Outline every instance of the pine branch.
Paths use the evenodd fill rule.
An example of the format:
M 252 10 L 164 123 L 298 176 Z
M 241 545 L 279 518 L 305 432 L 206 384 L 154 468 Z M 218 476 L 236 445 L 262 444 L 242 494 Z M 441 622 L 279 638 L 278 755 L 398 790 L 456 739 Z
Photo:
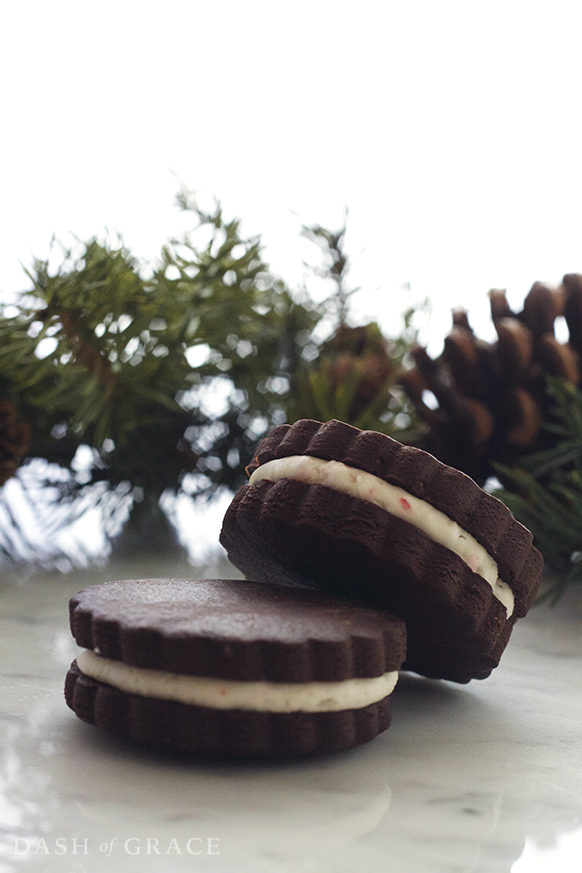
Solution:
M 511 467 L 495 465 L 499 476 L 512 488 L 495 492 L 509 507 L 517 518 L 532 531 L 535 543 L 542 553 L 546 562 L 559 570 L 560 575 L 557 581 L 543 596 L 554 604 L 571 584 L 582 584 L 582 447 L 582 392 L 570 383 L 556 378 L 548 378 L 548 391 L 555 403 L 551 411 L 553 422 L 545 429 L 559 439 L 548 449 L 524 456 Z
M 185 189 L 178 196 L 179 206 L 194 215 L 194 229 L 163 246 L 158 264 L 147 274 L 120 241 L 96 237 L 64 249 L 62 265 L 55 272 L 46 261 L 35 261 L 28 273 L 31 286 L 17 303 L 17 312 L 0 319 L 0 397 L 11 403 L 32 431 L 28 459 L 43 458 L 68 470 L 68 477 L 49 483 L 57 500 L 70 503 L 71 510 L 100 504 L 106 518 L 118 518 L 120 503 L 126 508 L 139 499 L 156 502 L 165 491 L 208 494 L 222 487 L 235 488 L 242 483 L 261 432 L 300 414 L 325 419 L 336 417 L 375 429 L 393 429 L 396 415 L 405 404 L 393 392 L 397 370 L 411 345 L 407 334 L 387 342 L 376 324 L 348 328 L 349 302 L 355 290 L 347 285 L 349 262 L 345 249 L 345 226 L 335 233 L 317 225 L 302 231 L 321 247 L 325 274 L 338 289 L 325 303 L 316 305 L 305 291 L 292 293 L 265 262 L 259 237 L 244 238 L 239 219 L 226 220 L 219 202 L 205 212 Z M 314 331 L 333 310 L 339 330 L 324 343 Z M 91 447 L 89 468 L 78 472 L 74 460 L 80 446 Z M 191 363 L 201 351 L 200 363 Z

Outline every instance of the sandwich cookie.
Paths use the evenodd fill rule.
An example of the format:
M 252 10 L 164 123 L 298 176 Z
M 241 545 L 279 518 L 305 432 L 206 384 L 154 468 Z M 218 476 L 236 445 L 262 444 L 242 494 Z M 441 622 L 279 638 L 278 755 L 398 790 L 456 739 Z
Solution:
M 371 740 L 390 725 L 390 695 L 405 657 L 406 629 L 399 619 L 327 593 L 238 580 L 203 580 L 149 579 L 117 581 L 84 589 L 70 601 L 70 624 L 73 637 L 83 649 L 68 671 L 65 688 L 66 703 L 84 721 L 145 743 L 210 755 L 253 757 L 284 757 L 343 750 Z
M 463 682 L 488 676 L 497 665 L 517 619 L 527 614 L 539 587 L 543 562 L 529 531 L 516 521 L 504 504 L 481 489 L 473 480 L 423 451 L 376 432 L 360 430 L 338 421 L 320 422 L 303 420 L 277 428 L 261 442 L 249 470 L 250 482 L 239 489 L 225 515 L 220 539 L 232 563 L 249 577 L 292 585 L 315 587 L 362 601 L 400 616 L 407 624 L 408 639 L 407 658 L 403 668 L 431 677 Z

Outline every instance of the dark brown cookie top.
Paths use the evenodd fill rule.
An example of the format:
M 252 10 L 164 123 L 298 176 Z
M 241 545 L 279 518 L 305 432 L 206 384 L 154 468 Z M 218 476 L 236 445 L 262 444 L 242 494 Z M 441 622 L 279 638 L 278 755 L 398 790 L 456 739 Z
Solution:
M 311 420 L 301 420 L 292 425 L 280 425 L 263 439 L 248 470 L 250 476 L 256 468 L 271 460 L 296 455 L 308 455 L 325 460 L 335 460 L 374 475 L 391 484 L 398 486 L 442 511 L 477 540 L 498 563 L 500 577 L 509 584 L 515 594 L 517 615 L 526 613 L 541 582 L 542 556 L 534 547 L 532 534 L 514 518 L 505 504 L 483 490 L 467 475 L 444 464 L 423 450 L 404 445 L 386 435 L 371 431 L 363 431 L 335 419 L 324 424 Z M 526 565 L 529 569 L 527 573 L 521 572 Z
M 85 589 L 70 600 L 70 622 L 72 634 L 80 646 L 98 651 L 101 656 L 135 666 L 169 671 L 182 674 L 252 681 L 262 680 L 288 682 L 335 681 L 360 677 L 371 677 L 399 669 L 405 657 L 406 630 L 402 620 L 362 605 L 320 592 L 239 580 L 140 579 L 116 581 Z

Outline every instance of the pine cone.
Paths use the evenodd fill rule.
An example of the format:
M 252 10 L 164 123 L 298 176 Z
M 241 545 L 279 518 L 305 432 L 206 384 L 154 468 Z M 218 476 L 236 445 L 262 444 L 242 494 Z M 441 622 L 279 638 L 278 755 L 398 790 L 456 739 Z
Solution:
M 331 338 L 322 344 L 318 366 L 309 375 L 309 381 L 301 385 L 301 400 L 294 412 L 294 417 L 309 417 L 323 420 L 330 417 L 337 417 L 349 423 L 356 423 L 360 416 L 383 401 L 388 402 L 389 387 L 393 384 L 397 369 L 388 343 L 375 323 L 357 327 L 340 326 Z
M 521 313 L 511 311 L 504 290 L 490 291 L 491 316 L 497 333 L 496 342 L 488 343 L 475 337 L 465 310 L 454 310 L 453 327 L 445 339 L 443 354 L 436 360 L 431 359 L 423 348 L 413 352 L 415 366 L 401 375 L 400 382 L 426 425 L 426 431 L 415 443 L 446 463 L 461 469 L 483 485 L 490 476 L 498 475 L 494 463 L 509 465 L 519 456 L 546 448 L 551 437 L 541 426 L 551 418 L 551 400 L 547 392 L 547 375 L 560 377 L 579 387 L 581 382 L 582 338 L 582 275 L 565 275 L 559 289 L 536 281 L 525 299 Z M 568 326 L 570 341 L 563 343 L 556 339 L 554 329 L 556 318 L 563 315 Z M 426 404 L 424 391 L 431 391 L 439 406 Z
M 30 446 L 31 436 L 31 429 L 28 423 L 21 418 L 16 409 L 10 402 L 4 399 L 0 399 L 0 487 L 14 475 Z

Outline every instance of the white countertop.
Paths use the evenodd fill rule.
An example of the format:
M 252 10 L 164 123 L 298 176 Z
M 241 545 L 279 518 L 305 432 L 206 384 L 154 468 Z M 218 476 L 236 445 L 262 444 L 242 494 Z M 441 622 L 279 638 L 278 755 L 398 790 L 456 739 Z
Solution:
M 573 590 L 555 611 L 540 606 L 519 622 L 499 667 L 489 679 L 461 686 L 403 675 L 393 695 L 393 725 L 368 745 L 336 755 L 285 763 L 220 762 L 164 753 L 131 744 L 84 724 L 64 705 L 63 678 L 77 650 L 68 628 L 68 599 L 81 588 L 107 579 L 141 575 L 213 576 L 217 571 L 156 572 L 144 567 L 127 572 L 101 571 L 7 579 L 0 586 L 0 723 L 3 765 L 0 774 L 0 873 L 58 873 L 193 871 L 224 873 L 478 873 L 579 873 L 582 868 L 582 592 Z M 223 568 L 220 575 L 238 575 Z

